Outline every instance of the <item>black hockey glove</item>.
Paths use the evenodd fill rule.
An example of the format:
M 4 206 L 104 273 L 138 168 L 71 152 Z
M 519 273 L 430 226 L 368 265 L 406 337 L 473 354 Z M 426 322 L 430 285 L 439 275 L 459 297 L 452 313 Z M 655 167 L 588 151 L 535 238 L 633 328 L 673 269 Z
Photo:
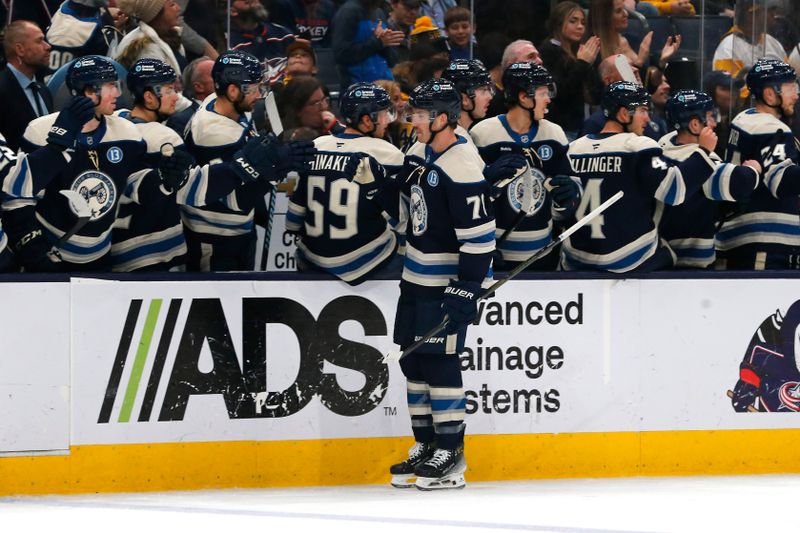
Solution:
M 233 169 L 243 182 L 260 181 L 274 184 L 282 180 L 284 176 L 278 176 L 275 167 L 277 162 L 281 155 L 279 148 L 280 144 L 274 136 L 267 134 L 267 135 L 251 138 L 240 150 L 235 153 L 231 164 Z
M 575 211 L 578 206 L 580 198 L 580 188 L 576 181 L 565 175 L 556 175 L 549 180 L 552 187 L 550 193 L 553 200 L 558 208 L 564 209 L 570 213 Z
M 749 406 L 754 404 L 759 395 L 759 389 L 760 379 L 749 364 L 743 362 L 740 366 L 740 378 L 735 386 L 731 400 L 734 410 L 738 412 L 746 412 Z
M 492 186 L 492 194 L 493 198 L 497 198 L 501 193 L 501 189 L 510 183 L 521 171 L 527 164 L 527 160 L 522 154 L 515 153 L 504 155 L 492 164 L 485 167 L 483 173 L 484 177 Z
M 447 335 L 459 332 L 464 329 L 477 318 L 477 302 L 482 290 L 479 282 L 467 281 L 451 280 L 448 286 L 445 290 L 442 305 L 442 310 L 449 316 L 449 320 L 446 330 Z
M 60 111 L 48 134 L 47 143 L 60 150 L 74 147 L 75 141 L 83 126 L 95 116 L 94 108 L 94 104 L 91 99 L 85 96 L 76 96 Z
M 290 171 L 294 171 L 301 172 L 308 171 L 317 151 L 312 141 L 304 140 L 295 141 L 283 146 L 286 151 L 281 153 L 281 157 L 277 163 L 276 168 L 277 172 L 283 177 Z
M 44 236 L 41 228 L 31 228 L 31 231 L 21 237 L 12 247 L 19 263 L 23 266 L 26 272 L 55 272 L 59 271 L 58 264 L 51 259 L 49 254 L 51 247 L 47 240 Z
M 190 171 L 195 162 L 194 158 L 186 150 L 173 150 L 171 155 L 165 155 L 163 152 L 159 160 L 157 170 L 163 188 L 169 195 L 185 186 L 189 178 Z

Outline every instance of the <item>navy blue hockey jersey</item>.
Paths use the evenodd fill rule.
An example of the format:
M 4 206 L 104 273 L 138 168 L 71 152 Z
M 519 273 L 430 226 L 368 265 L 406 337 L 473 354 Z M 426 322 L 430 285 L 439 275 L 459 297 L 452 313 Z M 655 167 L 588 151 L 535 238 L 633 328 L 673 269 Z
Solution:
M 7 175 L 12 169 L 16 163 L 16 155 L 6 144 L 5 138 L 0 133 L 0 183 L 2 183 Z M 4 231 L 3 232 L 2 222 L 0 222 L 0 264 L 5 262 L 2 258 L 7 258 L 8 254 L 10 253 L 8 249 L 8 237 Z
M 434 153 L 429 146 L 418 142 L 408 151 L 398 184 L 409 205 L 409 221 L 406 232 L 407 242 L 402 281 L 404 287 L 423 292 L 440 292 L 453 279 L 482 282 L 485 288 L 492 281 L 491 257 L 495 247 L 495 224 L 492 204 L 489 198 L 489 185 L 483 177 L 484 162 L 463 137 L 457 137 L 458 141 L 441 153 Z
M 22 139 L 19 163 L 3 183 L 4 202 L 2 207 L 6 212 L 35 207 L 35 217 L 50 242 L 54 243 L 74 225 L 75 217 L 60 190 L 67 189 L 78 192 L 85 198 L 92 211 L 91 220 L 60 248 L 63 261 L 82 264 L 100 259 L 110 251 L 112 226 L 116 218 L 120 199 L 126 190 L 135 189 L 141 202 L 150 204 L 163 197 L 157 172 L 144 166 L 145 143 L 135 126 L 125 119 L 114 116 L 102 116 L 99 127 L 93 132 L 79 134 L 77 146 L 74 152 L 59 152 L 49 149 L 36 154 L 49 156 L 47 164 L 37 166 L 34 172 L 27 155 L 46 145 L 48 133 L 59 113 L 54 113 L 36 119 L 30 123 Z
M 713 264 L 716 258 L 715 243 L 717 203 L 722 201 L 733 202 L 747 199 L 759 182 L 759 175 L 754 168 L 725 163 L 713 152 L 709 154 L 716 167 L 710 177 L 703 183 L 701 192 L 690 196 L 682 204 L 675 206 L 665 206 L 659 227 L 660 234 L 670 245 L 677 257 L 676 267 L 705 268 Z M 673 132 L 661 138 L 659 144 L 663 151 L 663 158 L 673 165 L 681 163 L 697 152 L 703 150 L 696 144 L 678 144 L 676 140 L 677 132 Z
M 662 150 L 654 140 L 631 133 L 589 134 L 571 143 L 568 153 L 575 176 L 580 177 L 583 187 L 583 195 L 576 213 L 577 219 L 581 218 L 620 191 L 624 191 L 624 196 L 600 215 L 565 240 L 562 249 L 562 267 L 566 270 L 597 270 L 623 273 L 634 269 L 654 255 L 660 243 L 657 226 L 661 204 L 678 205 L 700 188 L 717 166 L 705 152 L 699 149 L 679 165 L 672 165 L 662 157 Z
M 315 265 L 347 282 L 358 282 L 397 251 L 397 238 L 387 222 L 389 215 L 376 199 L 366 197 L 359 184 L 352 181 L 352 177 L 345 174 L 343 166 L 353 154 L 367 154 L 383 165 L 389 175 L 395 175 L 402 167 L 404 156 L 400 150 L 383 140 L 360 135 L 340 134 L 319 137 L 314 142 L 318 152 L 313 165 L 313 171 L 300 177 L 297 187 L 290 200 L 286 221 L 286 230 L 302 234 L 299 247 L 307 259 Z
M 719 250 L 728 251 L 746 245 L 758 245 L 764 248 L 780 249 L 784 250 L 800 247 L 800 223 L 796 182 L 800 177 L 800 169 L 796 164 L 800 160 L 791 129 L 777 118 L 767 113 L 761 113 L 749 108 L 736 116 L 732 122 L 726 160 L 735 164 L 750 159 L 758 161 L 762 166 L 762 180 L 747 203 L 740 206 L 735 215 L 724 223 L 717 236 L 717 246 Z
M 568 141 L 561 127 L 545 119 L 533 124 L 527 134 L 519 134 L 512 130 L 504 114 L 480 122 L 471 129 L 470 133 L 483 160 L 490 165 L 507 153 L 520 153 L 527 156 L 532 165 L 537 158 L 529 153 L 534 151 L 541 160 L 544 173 L 548 176 L 559 174 L 570 174 L 569 162 L 566 156 Z M 560 219 L 560 212 L 553 203 L 544 185 L 541 174 L 536 173 L 538 185 L 534 190 L 535 198 L 533 212 L 525 217 L 500 246 L 499 250 L 505 261 L 523 262 L 536 252 L 548 245 L 552 241 L 553 220 Z M 495 202 L 495 212 L 498 238 L 513 226 L 522 208 L 518 193 L 522 180 L 521 176 L 505 188 L 504 193 Z

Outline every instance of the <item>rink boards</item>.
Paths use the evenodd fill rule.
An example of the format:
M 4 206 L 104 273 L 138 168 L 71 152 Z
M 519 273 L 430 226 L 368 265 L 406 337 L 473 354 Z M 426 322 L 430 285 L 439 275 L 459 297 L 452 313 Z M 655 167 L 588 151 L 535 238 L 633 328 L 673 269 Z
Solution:
M 3 344 L 0 372 L 0 494 L 386 483 L 388 466 L 403 456 L 411 442 L 404 380 L 397 364 L 382 364 L 382 354 L 395 347 L 390 340 L 398 291 L 397 281 L 374 281 L 353 289 L 339 282 L 300 280 L 276 275 L 171 281 L 131 281 L 126 278 L 1 283 L 0 332 Z M 800 436 L 800 413 L 734 413 L 727 392 L 735 386 L 741 361 L 758 326 L 776 310 L 785 311 L 800 296 L 800 279 L 737 279 L 710 274 L 696 279 L 600 279 L 577 276 L 513 281 L 482 306 L 478 324 L 471 326 L 462 365 L 467 401 L 468 480 L 493 480 L 571 477 L 799 472 L 800 460 L 791 451 Z

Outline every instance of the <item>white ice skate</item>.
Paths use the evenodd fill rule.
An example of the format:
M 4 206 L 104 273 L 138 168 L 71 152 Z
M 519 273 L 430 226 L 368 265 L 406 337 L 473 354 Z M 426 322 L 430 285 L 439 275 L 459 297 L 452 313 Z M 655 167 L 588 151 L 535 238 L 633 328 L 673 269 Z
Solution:
M 415 473 L 417 477 L 415 485 L 417 489 L 424 490 L 457 489 L 464 488 L 466 484 L 464 476 L 467 467 L 462 447 L 454 450 L 442 449 L 436 449 L 432 457 L 417 467 Z

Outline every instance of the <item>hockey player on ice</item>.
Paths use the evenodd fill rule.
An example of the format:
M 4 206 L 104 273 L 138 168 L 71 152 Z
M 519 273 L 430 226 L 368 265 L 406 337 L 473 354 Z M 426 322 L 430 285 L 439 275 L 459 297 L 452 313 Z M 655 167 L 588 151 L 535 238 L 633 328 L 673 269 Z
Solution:
M 726 161 L 736 164 L 744 160 L 757 160 L 763 168 L 762 179 L 747 204 L 739 207 L 730 218 L 725 221 L 717 235 L 717 245 L 722 266 L 729 269 L 763 270 L 768 269 L 800 269 L 800 208 L 797 201 L 800 191 L 800 161 L 795 139 L 785 120 L 793 116 L 795 104 L 798 99 L 798 87 L 795 70 L 784 62 L 772 59 L 760 59 L 748 74 L 746 80 L 748 88 L 755 99 L 755 107 L 741 112 L 732 121 Z
M 138 200 L 138 191 L 134 189 L 126 190 L 120 204 L 120 210 L 112 235 L 112 270 L 122 272 L 149 270 L 161 271 L 185 269 L 186 247 L 179 205 L 201 207 L 210 201 L 216 201 L 232 192 L 236 188 L 255 179 L 268 180 L 277 178 L 269 172 L 273 164 L 270 150 L 257 139 L 251 141 L 228 163 L 195 167 L 182 176 L 185 182 L 163 184 L 171 193 L 163 195 L 155 205 L 142 205 Z M 170 160 L 181 167 L 186 165 L 180 161 L 193 161 L 180 136 L 162 122 L 174 113 L 179 95 L 176 88 L 177 76 L 172 67 L 158 59 L 144 58 L 133 64 L 127 78 L 127 85 L 133 96 L 135 105 L 132 111 L 122 110 L 118 114 L 134 123 L 139 130 L 147 145 L 146 159 L 148 166 L 155 168 L 163 156 L 161 151 L 168 147 L 174 153 L 169 156 Z M 246 169 L 256 169 L 258 178 Z
M 739 378 L 731 396 L 733 409 L 739 412 L 754 410 L 764 412 L 800 412 L 800 370 L 797 357 L 798 337 L 798 325 L 800 325 L 800 299 L 791 305 L 784 314 L 778 310 L 763 321 L 754 334 L 746 351 L 740 367 Z
M 117 215 L 119 200 L 126 189 L 135 188 L 142 203 L 155 202 L 165 195 L 163 183 L 180 182 L 188 169 L 165 159 L 160 160 L 157 169 L 146 168 L 144 161 L 146 146 L 138 130 L 131 122 L 113 115 L 120 92 L 116 70 L 110 61 L 100 56 L 87 56 L 71 64 L 65 83 L 74 97 L 62 111 L 37 118 L 28 125 L 21 144 L 21 156 L 15 168 L 3 183 L 3 199 L 4 221 L 18 258 L 26 271 L 105 271 L 110 269 L 111 230 Z M 60 191 L 66 189 L 80 193 L 91 210 L 91 219 L 64 242 L 59 242 L 76 227 L 75 216 Z M 60 244 L 57 253 L 50 253 L 52 246 Z
M 698 140 L 701 150 L 696 150 L 682 162 L 673 164 L 664 158 L 662 148 L 653 140 L 643 136 L 644 128 L 649 122 L 650 95 L 639 85 L 624 81 L 611 83 L 604 91 L 601 104 L 607 121 L 600 134 L 590 134 L 573 141 L 568 151 L 574 174 L 579 176 L 583 185 L 583 196 L 576 213 L 578 219 L 620 191 L 625 195 L 601 215 L 565 240 L 562 250 L 562 269 L 567 270 L 595 270 L 620 273 L 643 272 L 672 267 L 675 262 L 674 253 L 659 235 L 656 224 L 662 204 L 679 205 L 696 192 L 718 166 L 709 155 L 716 144 L 716 135 L 710 127 L 702 128 Z
M 357 83 L 348 88 L 340 98 L 340 112 L 347 126 L 343 133 L 321 136 L 313 142 L 318 151 L 310 172 L 301 174 L 297 187 L 290 200 L 286 222 L 287 230 L 301 235 L 297 253 L 298 270 L 327 272 L 350 284 L 357 285 L 378 270 L 387 271 L 387 267 L 396 274 L 400 273 L 402 258 L 397 255 L 398 239 L 387 220 L 399 225 L 399 197 L 388 189 L 397 189 L 391 182 L 402 167 L 404 156 L 400 150 L 382 139 L 387 126 L 395 119 L 391 100 L 384 89 L 370 83 Z
M 503 73 L 504 95 L 509 109 L 508 113 L 479 122 L 470 132 L 481 155 L 488 167 L 485 173 L 487 179 L 499 190 L 495 204 L 498 240 L 503 239 L 498 248 L 501 261 L 495 268 L 510 269 L 546 246 L 553 240 L 553 223 L 571 217 L 580 199 L 580 187 L 576 181 L 568 177 L 571 172 L 566 154 L 568 141 L 561 127 L 545 119 L 547 108 L 556 89 L 553 78 L 545 68 L 534 63 L 513 63 Z M 521 214 L 523 207 L 520 198 L 524 184 L 521 176 L 507 184 L 508 170 L 518 169 L 527 163 L 533 169 L 532 191 L 523 191 L 534 196 L 532 208 L 525 215 Z M 554 270 L 558 262 L 558 250 L 551 252 L 531 265 L 531 270 Z M 548 191 L 544 184 L 548 177 L 552 190 Z
M 667 241 L 677 257 L 676 267 L 687 268 L 707 268 L 714 263 L 716 256 L 715 249 L 716 215 L 718 202 L 742 202 L 748 199 L 760 180 L 761 165 L 755 160 L 746 161 L 740 166 L 724 163 L 713 151 L 708 156 L 715 163 L 715 168 L 698 193 L 687 198 L 685 202 L 677 206 L 665 206 L 659 229 L 662 237 Z M 699 145 L 700 135 L 704 127 L 715 128 L 714 105 L 712 98 L 705 93 L 692 90 L 682 90 L 671 96 L 666 105 L 666 116 L 668 124 L 676 130 L 662 137 L 659 142 L 665 159 L 671 164 L 681 163 L 698 151 L 708 149 Z
M 264 96 L 266 89 L 261 63 L 249 53 L 234 50 L 223 53 L 215 61 L 211 71 L 216 93 L 207 97 L 193 117 L 187 129 L 186 142 L 190 152 L 200 164 L 232 161 L 236 152 L 244 147 L 248 140 L 258 135 L 253 124 L 251 113 L 257 100 Z M 255 209 L 264 207 L 264 197 L 271 187 L 268 182 L 255 180 L 242 186 L 222 200 L 201 208 L 184 206 L 182 211 L 188 249 L 188 265 L 190 270 L 209 271 L 254 270 L 256 236 L 254 225 Z M 276 152 L 274 174 L 284 177 L 290 170 L 303 170 L 314 154 L 311 142 L 302 141 L 285 145 L 268 136 L 269 147 Z
M 447 330 L 399 361 L 407 382 L 407 397 L 415 442 L 406 460 L 391 467 L 392 485 L 400 488 L 413 486 L 425 490 L 463 487 L 466 464 L 463 451 L 465 402 L 458 354 L 463 350 L 467 326 L 477 317 L 477 299 L 483 287 L 491 283 L 495 228 L 488 183 L 482 174 L 484 164 L 465 138 L 455 135 L 455 130 L 461 111 L 461 95 L 447 80 L 429 80 L 415 88 L 409 99 L 412 122 L 419 140 L 407 154 L 398 182 L 411 207 L 405 260 L 395 321 L 394 342 L 402 348 L 408 347 L 448 316 L 450 320 Z

